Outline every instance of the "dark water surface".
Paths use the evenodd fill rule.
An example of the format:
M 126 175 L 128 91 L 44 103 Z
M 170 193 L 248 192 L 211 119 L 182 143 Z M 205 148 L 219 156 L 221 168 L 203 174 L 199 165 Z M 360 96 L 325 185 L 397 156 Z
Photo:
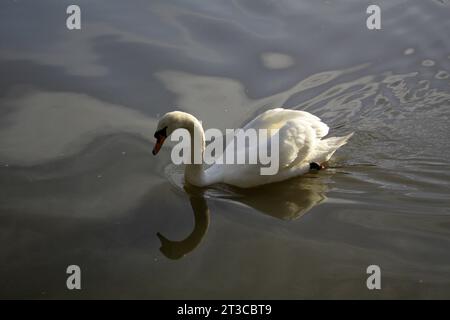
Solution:
M 82 31 L 70 31 L 65 28 L 66 7 L 74 1 L 0 1 L 0 298 L 438 298 L 450 298 L 450 4 L 446 1 L 419 0 L 375 1 L 382 7 L 382 31 L 369 31 L 366 27 L 366 7 L 376 2 L 340 0 L 128 1 L 111 0 L 77 1 L 82 11 Z M 236 128 L 266 109 L 280 106 L 313 112 L 330 125 L 332 136 L 355 131 L 354 138 L 333 157 L 330 169 L 274 185 L 244 191 L 222 186 L 206 189 L 182 188 L 180 169 L 170 165 L 170 148 L 165 148 L 157 158 L 151 154 L 157 117 L 176 108 L 199 116 L 205 128 Z M 382 267 L 382 290 L 374 292 L 366 289 L 366 267 L 374 263 Z M 82 268 L 82 291 L 66 290 L 66 267 L 74 263 Z

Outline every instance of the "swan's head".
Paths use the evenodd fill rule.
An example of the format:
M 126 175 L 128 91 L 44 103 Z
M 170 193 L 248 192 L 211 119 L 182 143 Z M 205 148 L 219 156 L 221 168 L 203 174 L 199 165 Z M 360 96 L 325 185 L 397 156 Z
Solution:
M 152 152 L 155 156 L 159 152 L 166 138 L 170 136 L 175 129 L 184 128 L 190 130 L 195 122 L 199 121 L 193 116 L 187 113 L 179 111 L 174 111 L 165 114 L 159 121 L 154 137 L 156 138 L 156 143 Z

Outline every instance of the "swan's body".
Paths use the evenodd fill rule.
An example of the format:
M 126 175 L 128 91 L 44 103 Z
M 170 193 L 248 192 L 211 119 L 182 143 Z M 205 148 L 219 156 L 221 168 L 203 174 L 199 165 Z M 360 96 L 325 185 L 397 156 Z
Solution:
M 309 172 L 311 163 L 322 163 L 328 161 L 336 150 L 347 142 L 352 135 L 322 139 L 328 134 L 329 127 L 317 117 L 305 111 L 277 108 L 266 111 L 248 123 L 243 129 L 279 129 L 279 171 L 274 175 L 260 175 L 260 169 L 266 165 L 256 164 L 214 164 L 205 170 L 202 164 L 187 164 L 185 170 L 185 181 L 197 186 L 205 186 L 217 183 L 224 183 L 244 188 L 251 187 L 284 180 Z M 184 128 L 188 130 L 192 137 L 197 133 L 200 137 L 200 147 L 202 156 L 205 148 L 204 132 L 200 122 L 193 116 L 185 112 L 175 111 L 166 114 L 160 121 L 155 136 L 158 140 L 154 150 L 156 155 L 165 138 L 178 128 Z M 197 144 L 191 143 L 191 152 L 193 156 Z M 247 145 L 245 150 L 236 150 L 236 152 L 249 152 Z M 225 154 L 228 148 L 234 148 L 234 144 L 226 147 Z

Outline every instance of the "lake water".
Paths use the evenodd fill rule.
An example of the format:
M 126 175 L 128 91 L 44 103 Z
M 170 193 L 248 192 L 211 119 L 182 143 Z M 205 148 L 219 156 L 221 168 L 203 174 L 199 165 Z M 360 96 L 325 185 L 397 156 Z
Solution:
M 366 29 L 366 9 L 372 1 L 328 0 L 141 1 L 79 0 L 83 29 L 70 31 L 66 27 L 66 7 L 74 1 L 4 1 L 0 5 L 0 298 L 364 298 L 450 298 L 450 3 L 445 0 L 375 1 L 381 6 L 381 31 Z M 157 120 L 164 113 L 179 108 L 200 118 L 205 128 L 238 128 L 264 110 L 280 106 L 308 111 L 322 118 L 331 127 L 331 136 L 355 132 L 351 141 L 334 155 L 329 169 L 281 183 L 248 190 L 217 186 L 209 189 L 183 188 L 181 170 L 170 165 L 170 147 L 163 148 L 157 158 L 151 154 Z M 78 264 L 82 271 L 82 291 L 66 289 L 66 266 Z M 381 267 L 382 290 L 368 290 L 366 267 L 373 264 Z

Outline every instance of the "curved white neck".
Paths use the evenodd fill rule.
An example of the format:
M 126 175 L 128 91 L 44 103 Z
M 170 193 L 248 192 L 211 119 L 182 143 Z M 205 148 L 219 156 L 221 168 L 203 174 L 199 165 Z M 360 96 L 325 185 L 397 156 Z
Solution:
M 185 166 L 185 177 L 186 181 L 194 185 L 199 186 L 203 186 L 207 184 L 205 177 L 203 165 L 203 158 L 205 147 L 205 138 L 204 131 L 199 121 L 192 121 L 187 124 L 185 128 L 189 131 L 191 138 L 191 163 Z

